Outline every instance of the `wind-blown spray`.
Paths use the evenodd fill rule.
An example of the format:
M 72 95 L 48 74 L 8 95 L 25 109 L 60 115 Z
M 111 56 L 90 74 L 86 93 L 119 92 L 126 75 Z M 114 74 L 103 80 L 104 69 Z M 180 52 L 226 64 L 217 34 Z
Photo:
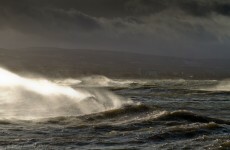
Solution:
M 65 116 L 86 114 L 103 111 L 120 107 L 124 104 L 131 101 L 126 101 L 122 98 L 108 91 L 100 89 L 92 88 L 83 88 L 83 87 L 75 89 L 67 85 L 60 85 L 56 83 L 50 81 L 46 79 L 33 79 L 27 78 L 11 72 L 5 69 L 0 68 L 0 118 L 32 119 L 50 117 Z

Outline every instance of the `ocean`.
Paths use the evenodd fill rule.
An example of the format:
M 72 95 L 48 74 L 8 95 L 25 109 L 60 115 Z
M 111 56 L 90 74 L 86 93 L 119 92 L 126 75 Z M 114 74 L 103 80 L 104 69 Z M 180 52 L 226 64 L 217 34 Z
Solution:
M 103 76 L 95 76 L 73 79 L 50 79 L 26 77 L 16 74 L 2 68 L 0 71 L 0 149 L 52 149 L 56 150 L 69 149 L 128 149 L 132 150 L 141 149 L 151 150 L 192 149 L 207 149 L 214 150 L 218 149 L 223 150 L 230 149 L 230 81 L 226 80 L 222 81 L 214 80 L 197 80 L 169 79 L 165 80 L 149 79 L 110 79 Z

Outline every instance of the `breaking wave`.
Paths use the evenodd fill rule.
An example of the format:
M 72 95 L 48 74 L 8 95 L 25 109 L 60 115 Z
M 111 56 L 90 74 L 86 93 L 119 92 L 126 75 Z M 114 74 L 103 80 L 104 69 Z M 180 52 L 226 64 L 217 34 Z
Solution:
M 59 84 L 66 85 L 76 86 L 91 87 L 128 87 L 134 84 L 138 85 L 147 82 L 143 80 L 136 80 L 118 79 L 111 79 L 107 77 L 100 75 L 91 75 L 93 76 L 84 77 L 77 79 L 67 79 L 57 80 L 53 81 Z
M 200 88 L 200 90 L 206 91 L 219 92 L 230 92 L 230 80 L 223 80 L 221 81 L 215 81 L 218 82 L 214 84 L 216 85 L 207 86 L 209 87 Z
M 133 103 L 129 100 L 125 99 L 110 92 L 104 89 L 90 88 L 81 88 L 79 87 L 75 89 L 67 84 L 72 83 L 78 84 L 82 81 L 72 79 L 64 80 L 61 85 L 57 83 L 51 81 L 47 79 L 35 79 L 27 78 L 14 73 L 0 67 L 0 117 L 8 119 L 10 118 L 21 119 L 33 119 L 49 117 L 66 116 L 73 116 L 98 112 L 109 110 L 121 107 L 122 105 Z

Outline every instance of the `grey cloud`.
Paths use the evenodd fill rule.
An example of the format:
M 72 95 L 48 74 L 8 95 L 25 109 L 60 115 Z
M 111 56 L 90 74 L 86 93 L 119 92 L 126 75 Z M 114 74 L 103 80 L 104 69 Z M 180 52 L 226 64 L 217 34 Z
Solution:
M 47 8 L 54 8 L 68 10 L 74 9 L 82 12 L 91 16 L 102 17 L 113 17 L 128 16 L 147 15 L 157 13 L 163 11 L 167 9 L 179 9 L 186 12 L 191 15 L 200 16 L 206 16 L 212 13 L 215 13 L 230 16 L 230 2 L 227 0 L 47 0 L 19 0 L 21 1 L 15 0 L 1 0 L 0 4 L 1 4 L 0 8 L 7 9 L 12 9 L 20 13 L 30 11 L 36 8 L 42 9 Z
M 230 16 L 230 2 L 227 0 L 83 0 L 85 1 L 79 0 L 69 0 L 65 1 L 66 3 L 62 6 L 63 1 L 58 0 L 56 7 L 63 7 L 66 9 L 77 9 L 84 12 L 84 13 L 88 13 L 92 15 L 103 17 L 107 17 L 128 16 L 135 16 L 140 15 L 138 16 L 153 14 L 158 13 L 167 9 L 179 9 L 186 12 L 190 15 L 199 16 L 206 16 L 212 14 L 210 13 L 214 13 Z M 48 2 L 50 2 L 50 6 L 52 6 L 52 0 Z
M 43 29 L 52 29 L 52 27 L 61 28 L 66 27 L 75 28 L 77 27 L 84 30 L 91 30 L 95 29 L 100 28 L 100 24 L 98 23 L 96 19 L 80 12 L 73 10 L 66 11 L 59 9 L 44 9 L 40 10 L 37 8 L 38 9 L 33 9 L 27 12 L 22 13 L 10 12 L 5 12 L 1 13 L 2 15 L 0 16 L 1 20 L 1 24 L 6 24 L 8 27 L 25 29 L 28 30 L 28 27 L 33 29 L 31 30 L 33 30 L 40 27 Z
M 140 52 L 145 52 L 157 54 L 189 53 L 190 54 L 194 52 L 198 55 L 200 50 L 203 54 L 207 54 L 211 48 L 218 49 L 218 45 L 227 45 L 223 47 L 227 47 L 230 40 L 230 4 L 229 0 L 0 0 L 0 47 L 11 45 L 8 41 L 12 40 L 16 46 L 55 46 L 76 48 L 115 49 Z
M 189 15 L 203 17 L 205 17 L 214 13 L 229 16 L 230 14 L 230 2 L 227 0 L 125 0 L 123 6 L 124 4 L 124 9 L 126 10 L 127 14 L 142 15 L 146 15 L 158 13 L 162 11 L 164 11 L 168 9 L 180 10 L 185 12 Z

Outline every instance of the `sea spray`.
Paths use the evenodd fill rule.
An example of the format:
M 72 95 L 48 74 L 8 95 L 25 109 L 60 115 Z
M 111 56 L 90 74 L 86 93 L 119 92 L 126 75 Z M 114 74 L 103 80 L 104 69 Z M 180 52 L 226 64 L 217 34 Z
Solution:
M 199 90 L 207 91 L 218 92 L 222 92 L 220 91 L 225 92 L 229 92 L 230 90 L 230 80 L 228 79 L 224 79 L 226 80 L 219 80 L 221 81 L 216 80 L 208 81 L 213 83 L 212 84 L 204 86 L 205 87 L 200 87 Z
M 230 80 L 222 80 L 224 81 L 220 81 L 218 84 L 218 85 L 215 86 L 210 88 L 210 90 L 215 91 L 230 91 Z
M 50 117 L 65 116 L 69 116 L 94 113 L 121 107 L 123 105 L 127 103 L 131 103 L 131 100 L 126 100 L 121 97 L 114 94 L 113 93 L 103 89 L 91 88 L 84 88 L 80 87 L 75 89 L 67 85 L 60 85 L 51 81 L 47 79 L 32 79 L 24 77 L 14 73 L 0 67 L 0 117 L 10 119 L 8 118 L 25 119 L 33 119 Z

